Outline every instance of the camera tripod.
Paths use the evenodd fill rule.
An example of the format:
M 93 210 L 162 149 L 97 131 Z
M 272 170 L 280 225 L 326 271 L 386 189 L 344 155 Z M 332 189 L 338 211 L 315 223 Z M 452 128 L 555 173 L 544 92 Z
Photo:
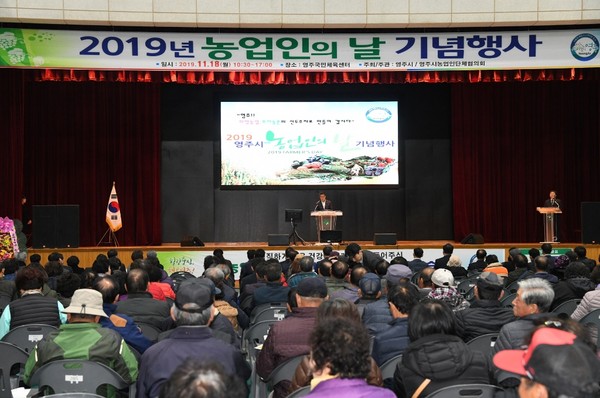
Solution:
M 306 243 L 304 239 L 299 235 L 296 229 L 297 225 L 293 218 L 290 222 L 292 226 L 292 231 L 288 237 L 288 241 L 291 246 L 292 242 L 295 246 L 296 245 L 298 240 L 304 245 L 306 245 Z

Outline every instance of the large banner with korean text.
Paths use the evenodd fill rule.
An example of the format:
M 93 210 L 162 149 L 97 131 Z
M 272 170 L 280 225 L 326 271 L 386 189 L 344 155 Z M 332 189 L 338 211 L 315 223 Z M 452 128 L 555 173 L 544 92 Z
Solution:
M 416 33 L 325 33 L 315 34 L 293 33 L 272 34 L 238 33 L 196 33 L 88 31 L 76 31 L 0 28 L 0 67 L 142 70 L 239 71 L 365 71 L 432 70 L 525 69 L 600 67 L 599 48 L 600 29 L 528 31 Z

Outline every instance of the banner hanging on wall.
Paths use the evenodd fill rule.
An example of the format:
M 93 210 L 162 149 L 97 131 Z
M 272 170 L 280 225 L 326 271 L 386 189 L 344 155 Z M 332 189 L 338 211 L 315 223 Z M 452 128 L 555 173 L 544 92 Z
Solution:
M 270 34 L 238 33 L 200 33 L 80 31 L 0 28 L 0 67 L 130 70 L 245 71 L 435 71 L 569 68 L 600 67 L 599 46 L 600 29 L 531 31 L 415 33 L 324 33 L 316 34 L 294 33 Z

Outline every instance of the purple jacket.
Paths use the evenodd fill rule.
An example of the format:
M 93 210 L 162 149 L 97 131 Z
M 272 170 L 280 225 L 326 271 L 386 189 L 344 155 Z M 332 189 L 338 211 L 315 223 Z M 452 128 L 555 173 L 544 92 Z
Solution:
M 344 379 L 336 378 L 320 382 L 306 397 L 327 398 L 336 398 L 340 397 L 349 398 L 395 398 L 396 396 L 393 391 L 383 388 L 369 385 L 364 379 Z

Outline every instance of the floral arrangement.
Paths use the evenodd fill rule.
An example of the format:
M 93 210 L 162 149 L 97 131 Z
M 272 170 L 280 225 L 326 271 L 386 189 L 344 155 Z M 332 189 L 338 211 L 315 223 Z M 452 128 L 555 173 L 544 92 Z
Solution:
M 13 220 L 7 217 L 0 217 L 0 261 L 4 261 L 4 260 L 12 257 L 19 252 L 19 249 L 15 227 Z

